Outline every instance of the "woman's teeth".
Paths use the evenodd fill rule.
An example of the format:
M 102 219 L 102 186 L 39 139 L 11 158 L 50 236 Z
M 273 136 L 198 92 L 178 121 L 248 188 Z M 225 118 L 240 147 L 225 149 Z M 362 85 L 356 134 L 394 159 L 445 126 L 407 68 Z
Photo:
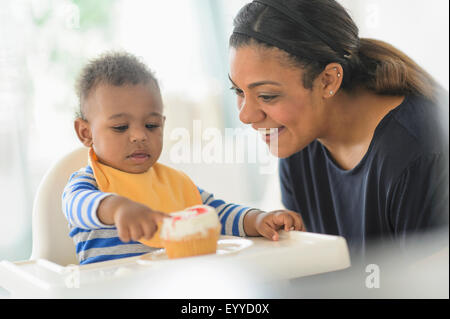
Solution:
M 278 133 L 279 129 L 280 128 L 273 128 L 267 129 L 267 128 L 263 130 L 264 135 L 273 135 Z

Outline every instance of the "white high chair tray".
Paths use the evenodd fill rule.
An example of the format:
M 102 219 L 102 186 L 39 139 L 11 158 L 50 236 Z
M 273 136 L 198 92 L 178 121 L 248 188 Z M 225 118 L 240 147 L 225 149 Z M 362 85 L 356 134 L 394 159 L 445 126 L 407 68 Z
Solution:
M 140 256 L 85 265 L 74 265 L 62 266 L 44 259 L 14 262 L 0 261 L 0 286 L 9 291 L 12 297 L 29 298 L 119 298 L 139 297 L 156 298 L 172 298 L 189 297 L 189 291 L 202 284 L 215 285 L 227 285 L 231 288 L 236 280 L 240 286 L 246 283 L 278 281 L 344 269 L 350 266 L 350 259 L 346 242 L 343 237 L 293 231 L 289 232 L 280 231 L 280 240 L 275 242 L 259 237 L 250 237 L 244 238 L 229 236 L 221 236 L 216 254 L 169 260 L 163 249 Z M 213 296 L 209 293 L 203 297 L 209 298 Z M 185 293 L 183 287 L 188 287 Z

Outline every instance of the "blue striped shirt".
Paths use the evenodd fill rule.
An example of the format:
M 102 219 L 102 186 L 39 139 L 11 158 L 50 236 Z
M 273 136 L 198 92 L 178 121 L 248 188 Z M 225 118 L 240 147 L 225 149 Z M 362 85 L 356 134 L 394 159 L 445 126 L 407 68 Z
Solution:
M 118 236 L 117 229 L 114 225 L 106 225 L 101 222 L 97 215 L 97 209 L 101 201 L 105 198 L 115 194 L 100 192 L 91 167 L 87 166 L 72 174 L 64 190 L 62 197 L 62 209 L 69 224 L 70 231 L 69 236 L 74 240 L 77 256 L 80 264 L 84 264 L 140 255 L 156 250 L 147 246 L 135 241 L 125 243 L 120 240 Z M 208 205 L 216 209 L 222 226 L 222 235 L 245 236 L 243 221 L 244 217 L 252 208 L 225 202 L 223 200 L 215 199 L 213 195 L 199 188 L 203 205 Z

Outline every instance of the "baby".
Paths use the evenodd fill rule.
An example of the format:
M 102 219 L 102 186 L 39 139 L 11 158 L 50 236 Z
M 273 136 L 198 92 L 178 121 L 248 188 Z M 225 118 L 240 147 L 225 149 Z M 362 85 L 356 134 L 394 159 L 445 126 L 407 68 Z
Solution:
M 70 235 L 73 239 L 80 264 L 84 264 L 139 255 L 150 252 L 160 246 L 158 238 L 158 224 L 171 213 L 198 204 L 210 205 L 218 212 L 222 225 L 222 234 L 237 236 L 263 236 L 272 240 L 278 240 L 277 230 L 305 230 L 299 213 L 284 210 L 269 212 L 229 203 L 216 199 L 209 193 L 197 187 L 184 173 L 157 162 L 162 151 L 164 121 L 163 104 L 158 82 L 150 70 L 134 56 L 126 53 L 108 53 L 90 62 L 82 71 L 77 83 L 77 92 L 80 102 L 80 110 L 74 124 L 76 133 L 81 142 L 89 149 L 89 165 L 72 174 L 64 190 L 62 201 L 62 207 L 70 227 Z

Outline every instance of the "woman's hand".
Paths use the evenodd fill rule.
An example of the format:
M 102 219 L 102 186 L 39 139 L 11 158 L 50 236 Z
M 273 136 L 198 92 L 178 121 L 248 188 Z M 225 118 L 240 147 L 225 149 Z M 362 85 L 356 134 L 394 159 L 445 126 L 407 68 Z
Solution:
M 275 241 L 279 239 L 278 230 L 283 229 L 286 231 L 294 230 L 301 231 L 306 231 L 302 218 L 299 213 L 287 210 L 279 210 L 270 212 L 252 211 L 249 212 L 244 219 L 244 230 L 248 236 L 262 236 Z

